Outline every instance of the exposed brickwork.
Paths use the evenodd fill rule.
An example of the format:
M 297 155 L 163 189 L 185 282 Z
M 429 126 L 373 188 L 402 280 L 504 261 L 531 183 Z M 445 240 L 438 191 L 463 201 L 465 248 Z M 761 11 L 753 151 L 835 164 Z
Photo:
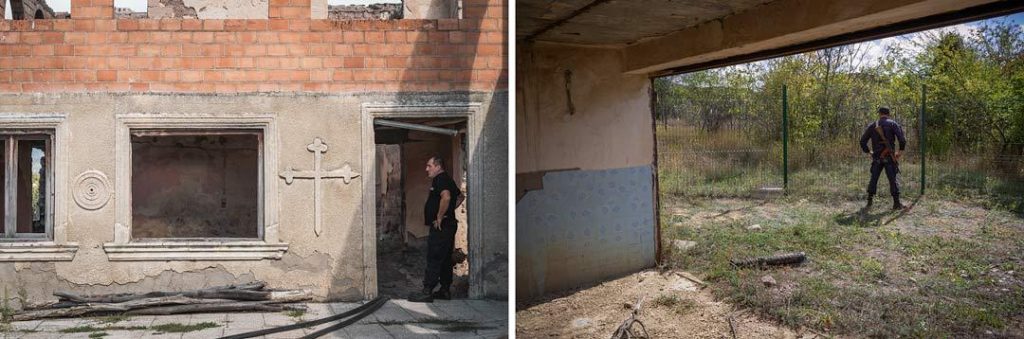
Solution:
M 506 88 L 507 71 L 506 20 L 507 3 L 503 0 L 464 0 L 464 19 L 367 21 L 309 20 L 309 0 L 270 0 L 269 20 L 128 19 L 114 20 L 113 0 L 72 0 L 72 20 L 0 21 L 0 92 L 280 92 L 429 91 L 471 90 L 489 91 Z

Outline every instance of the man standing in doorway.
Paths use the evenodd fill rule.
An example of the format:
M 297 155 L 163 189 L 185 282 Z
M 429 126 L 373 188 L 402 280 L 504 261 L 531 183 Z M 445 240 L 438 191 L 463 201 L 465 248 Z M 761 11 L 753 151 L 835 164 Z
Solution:
M 901 153 L 905 148 L 906 142 L 902 129 L 896 122 L 890 119 L 890 110 L 886 107 L 878 107 L 879 120 L 868 125 L 860 140 L 860 145 L 863 152 L 871 154 L 872 162 L 870 170 L 871 175 L 867 190 L 868 195 L 867 208 L 872 205 L 873 197 L 877 191 L 877 184 L 880 174 L 884 170 L 889 181 L 890 193 L 893 199 L 893 209 L 898 210 L 904 208 L 900 200 L 900 193 L 897 178 L 899 171 L 898 163 Z M 900 142 L 898 151 L 893 146 L 893 140 Z M 871 140 L 871 150 L 869 151 L 867 144 Z
M 455 235 L 458 227 L 455 217 L 455 210 L 463 201 L 463 195 L 454 181 L 444 169 L 444 160 L 439 156 L 433 156 L 427 161 L 426 171 L 432 182 L 424 210 L 425 223 L 430 229 L 428 241 L 427 262 L 422 291 L 409 297 L 408 301 L 419 302 L 431 302 L 435 299 L 450 299 L 450 287 L 452 282 L 453 268 L 452 254 L 454 249 Z M 434 288 L 439 284 L 441 288 L 434 293 Z

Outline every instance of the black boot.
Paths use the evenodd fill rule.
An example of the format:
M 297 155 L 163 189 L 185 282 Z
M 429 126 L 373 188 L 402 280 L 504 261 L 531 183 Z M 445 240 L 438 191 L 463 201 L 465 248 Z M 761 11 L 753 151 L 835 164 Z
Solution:
M 425 288 L 418 293 L 414 293 L 408 297 L 407 301 L 414 302 L 430 303 L 434 301 L 433 300 L 432 289 Z
M 867 199 L 867 203 L 865 207 L 865 208 L 869 208 L 872 206 L 873 202 L 873 195 L 868 195 Z
M 431 295 L 433 299 L 447 300 L 451 300 L 450 289 L 447 287 L 442 286 L 439 290 L 435 292 Z
M 898 196 L 894 196 L 893 199 L 894 203 L 893 204 L 893 210 L 901 210 L 905 208 L 905 207 L 902 203 L 901 205 L 900 197 Z

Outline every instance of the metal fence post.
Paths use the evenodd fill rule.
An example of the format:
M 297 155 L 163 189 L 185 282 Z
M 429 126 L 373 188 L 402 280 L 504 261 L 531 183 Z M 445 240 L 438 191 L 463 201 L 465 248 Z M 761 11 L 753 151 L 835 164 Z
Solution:
M 924 196 L 926 183 L 926 169 L 925 160 L 926 162 L 925 125 L 926 99 L 926 85 L 922 84 L 921 95 L 921 106 L 919 118 L 919 138 L 921 163 L 920 186 L 920 195 Z
M 788 109 L 787 90 L 787 86 L 783 84 L 782 91 L 782 127 L 783 149 L 783 161 L 784 191 L 788 190 Z

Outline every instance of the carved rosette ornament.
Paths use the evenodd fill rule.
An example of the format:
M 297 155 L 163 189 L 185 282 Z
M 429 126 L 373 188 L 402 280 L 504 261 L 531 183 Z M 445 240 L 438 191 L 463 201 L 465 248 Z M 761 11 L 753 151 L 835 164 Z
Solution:
M 85 210 L 96 210 L 101 208 L 106 205 L 110 197 L 112 190 L 110 182 L 106 175 L 99 171 L 91 170 L 82 173 L 76 177 L 73 187 L 73 196 L 76 203 Z

